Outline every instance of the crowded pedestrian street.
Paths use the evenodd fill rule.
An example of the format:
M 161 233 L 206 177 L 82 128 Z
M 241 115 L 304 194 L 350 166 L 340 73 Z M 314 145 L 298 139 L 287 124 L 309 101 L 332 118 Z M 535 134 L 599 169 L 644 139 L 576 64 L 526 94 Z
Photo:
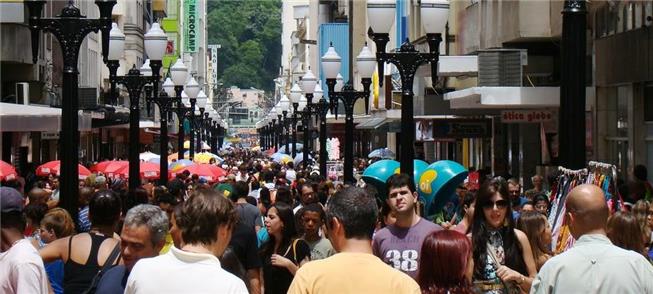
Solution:
M 236 293 L 267 294 L 384 294 L 653 293 L 653 171 L 653 67 L 653 1 L 515 0 L 96 0 L 0 0 L 0 294 Z

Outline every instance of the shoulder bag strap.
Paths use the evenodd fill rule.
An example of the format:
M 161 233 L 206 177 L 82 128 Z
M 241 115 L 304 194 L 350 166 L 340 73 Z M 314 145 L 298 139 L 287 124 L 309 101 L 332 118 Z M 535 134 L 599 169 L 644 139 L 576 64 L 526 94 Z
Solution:
M 105 262 L 98 272 L 93 278 L 89 287 L 83 294 L 91 294 L 96 292 L 97 286 L 104 272 L 112 267 L 114 263 L 121 253 L 120 248 L 120 242 L 114 246 L 114 247 L 110 255 Z

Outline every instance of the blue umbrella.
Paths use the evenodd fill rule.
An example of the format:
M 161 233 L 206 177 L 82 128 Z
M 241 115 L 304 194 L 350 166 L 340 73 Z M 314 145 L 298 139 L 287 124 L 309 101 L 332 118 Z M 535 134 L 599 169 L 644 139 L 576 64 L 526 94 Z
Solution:
M 289 151 L 286 151 L 286 145 L 283 145 L 281 148 L 280 147 L 278 152 L 281 153 L 289 154 L 292 152 L 293 148 L 293 144 L 291 142 L 289 145 Z M 303 151 L 303 144 L 299 143 L 296 143 L 297 152 Z
M 395 158 L 395 154 L 390 149 L 386 148 L 379 148 L 381 149 L 377 149 L 368 154 L 368 158 L 374 158 L 389 159 L 393 159 Z
M 294 163 L 296 166 L 303 162 L 303 153 L 297 153 L 294 159 Z M 314 159 L 309 155 L 308 158 L 309 158 L 309 162 Z

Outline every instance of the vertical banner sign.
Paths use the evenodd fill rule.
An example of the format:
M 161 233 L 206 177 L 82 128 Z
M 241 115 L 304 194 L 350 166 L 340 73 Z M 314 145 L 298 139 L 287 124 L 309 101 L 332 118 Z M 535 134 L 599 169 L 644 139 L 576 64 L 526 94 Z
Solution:
M 197 9 L 196 0 L 184 0 L 184 20 L 185 24 L 184 31 L 184 46 L 185 52 L 192 53 L 197 52 L 197 43 L 199 39 L 199 30 L 197 16 Z

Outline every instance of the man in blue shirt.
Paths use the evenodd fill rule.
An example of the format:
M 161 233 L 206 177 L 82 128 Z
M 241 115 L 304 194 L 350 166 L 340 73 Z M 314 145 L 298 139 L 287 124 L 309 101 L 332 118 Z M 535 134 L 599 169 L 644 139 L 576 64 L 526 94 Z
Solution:
M 106 270 L 98 284 L 96 293 L 124 293 L 125 287 L 129 273 L 139 259 L 157 256 L 165 243 L 165 236 L 168 231 L 168 219 L 166 213 L 157 206 L 147 204 L 143 204 L 134 207 L 127 212 L 121 234 L 121 255 L 124 265 L 119 265 Z
M 514 178 L 508 179 L 508 189 L 511 199 L 512 206 L 513 210 L 513 219 L 516 220 L 519 218 L 521 211 L 522 205 L 526 203 L 529 200 L 521 195 L 521 185 L 518 179 Z

